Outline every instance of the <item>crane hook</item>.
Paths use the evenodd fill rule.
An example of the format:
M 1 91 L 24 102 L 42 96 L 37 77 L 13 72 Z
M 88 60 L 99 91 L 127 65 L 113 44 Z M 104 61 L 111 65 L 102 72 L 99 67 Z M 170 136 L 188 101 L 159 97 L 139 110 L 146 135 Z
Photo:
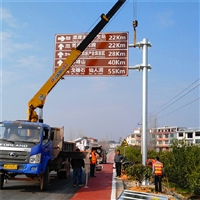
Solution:
M 136 28 L 138 25 L 138 21 L 136 20 L 133 21 L 134 35 L 134 47 L 136 47 Z

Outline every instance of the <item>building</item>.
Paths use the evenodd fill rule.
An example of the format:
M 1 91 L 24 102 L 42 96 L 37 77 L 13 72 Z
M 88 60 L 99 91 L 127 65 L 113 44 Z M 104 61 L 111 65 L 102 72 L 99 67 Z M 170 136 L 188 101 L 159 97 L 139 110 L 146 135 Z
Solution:
M 93 138 L 81 137 L 83 138 L 78 138 L 73 141 L 76 143 L 76 147 L 80 148 L 79 149 L 84 151 L 92 147 L 93 146 L 98 146 L 98 139 Z
M 126 139 L 127 143 L 132 146 L 141 146 L 141 129 L 139 128 L 137 129 L 135 129 L 134 132 L 127 136 Z
M 156 128 L 149 130 L 150 134 L 152 134 L 152 138 L 155 138 L 155 147 L 157 152 L 162 151 L 167 151 L 170 149 L 170 145 L 174 142 L 172 141 L 177 138 L 177 131 L 182 130 L 185 128 L 175 126 L 169 127 L 170 126 L 165 126 L 163 127 Z
M 148 148 L 149 149 L 155 149 L 157 152 L 162 151 L 169 151 L 174 139 L 178 139 L 179 142 L 183 140 L 184 139 L 185 140 L 187 144 L 192 144 L 197 145 L 195 144 L 200 144 L 200 128 L 190 128 L 174 126 L 168 127 L 170 126 L 166 126 L 162 127 L 154 128 L 148 130 L 147 142 Z M 126 137 L 126 139 L 129 145 L 136 146 L 141 146 L 142 144 L 142 130 L 139 128 L 134 130 L 134 133 L 132 133 Z
M 178 141 L 180 141 L 184 139 L 185 140 L 187 144 L 200 144 L 200 128 L 185 128 L 187 129 L 179 130 L 177 133 L 177 137 Z
M 143 146 L 142 145 L 142 129 L 140 128 L 136 129 L 135 128 L 134 132 L 127 136 L 126 139 L 129 145 L 139 147 Z M 148 149 L 155 149 L 155 135 L 151 134 L 150 135 L 148 131 L 147 143 L 148 147 Z
M 88 137 L 81 137 L 83 138 L 78 138 L 73 141 L 76 143 L 76 147 L 77 147 L 81 150 L 83 151 L 87 149 L 86 148 L 89 146 L 89 142 L 87 138 Z
M 109 140 L 111 141 L 108 141 L 109 147 L 109 149 L 114 149 L 121 145 L 118 141 L 113 140 Z
M 94 146 L 98 146 L 98 139 L 96 139 L 91 137 L 89 138 L 88 139 L 89 145 L 90 147 Z
M 197 145 L 195 144 L 200 144 L 200 128 L 196 128 L 196 129 L 193 128 L 189 129 L 185 127 L 175 127 L 177 126 L 172 127 L 164 126 L 166 127 L 161 127 L 154 129 L 151 130 L 151 134 L 154 135 L 156 143 L 156 151 L 168 151 L 170 148 L 172 144 L 174 139 L 177 139 L 180 143 L 180 141 L 185 140 L 187 144 L 192 144 Z

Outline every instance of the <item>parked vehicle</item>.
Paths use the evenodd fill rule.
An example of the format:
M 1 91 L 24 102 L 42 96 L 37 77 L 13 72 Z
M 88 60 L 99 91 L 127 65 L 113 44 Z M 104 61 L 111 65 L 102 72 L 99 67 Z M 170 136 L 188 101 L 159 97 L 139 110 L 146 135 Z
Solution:
M 95 146 L 97 147 L 92 147 L 92 149 L 96 149 L 96 151 L 98 155 L 97 156 L 97 160 L 98 164 L 105 163 L 107 163 L 107 150 L 102 148 L 102 146 Z
M 69 174 L 69 157 L 85 157 L 85 153 L 79 153 L 75 152 L 75 143 L 65 141 L 63 136 L 64 132 L 64 127 L 59 128 L 51 127 L 49 125 L 42 123 L 34 123 L 26 121 L 4 121 L 0 123 L 0 185 L 0 189 L 2 189 L 4 184 L 4 179 L 10 179 L 15 180 L 15 177 L 19 175 L 25 175 L 29 180 L 38 181 L 40 182 L 40 190 L 46 190 L 48 186 L 49 182 L 49 173 L 52 171 L 56 171 L 59 178 L 66 178 Z
M 101 163 L 102 163 L 106 164 L 107 162 L 107 153 L 108 153 L 106 149 L 102 149 L 101 155 L 102 159 Z

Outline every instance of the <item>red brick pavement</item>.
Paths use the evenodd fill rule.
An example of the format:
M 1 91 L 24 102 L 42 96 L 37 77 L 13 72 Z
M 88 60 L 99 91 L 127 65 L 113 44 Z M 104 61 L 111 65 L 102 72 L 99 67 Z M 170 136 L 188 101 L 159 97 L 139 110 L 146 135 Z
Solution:
M 112 185 L 113 168 L 113 164 L 114 152 L 110 152 L 107 157 L 107 164 L 102 164 L 103 167 L 102 171 L 98 171 L 95 173 L 96 177 L 90 178 L 89 177 L 88 184 L 88 188 L 85 188 L 84 186 L 78 190 L 76 194 L 70 199 L 73 200 L 109 200 L 111 199 Z

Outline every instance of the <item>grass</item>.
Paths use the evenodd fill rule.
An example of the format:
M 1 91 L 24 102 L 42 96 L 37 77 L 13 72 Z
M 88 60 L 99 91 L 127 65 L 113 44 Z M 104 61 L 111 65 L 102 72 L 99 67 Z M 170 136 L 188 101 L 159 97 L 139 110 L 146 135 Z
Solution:
M 187 188 L 183 188 L 174 183 L 170 182 L 166 181 L 168 180 L 163 180 L 163 185 L 167 187 L 168 188 L 169 188 L 173 191 L 187 198 L 192 199 L 200 199 L 200 195 L 196 195 L 191 193 Z

